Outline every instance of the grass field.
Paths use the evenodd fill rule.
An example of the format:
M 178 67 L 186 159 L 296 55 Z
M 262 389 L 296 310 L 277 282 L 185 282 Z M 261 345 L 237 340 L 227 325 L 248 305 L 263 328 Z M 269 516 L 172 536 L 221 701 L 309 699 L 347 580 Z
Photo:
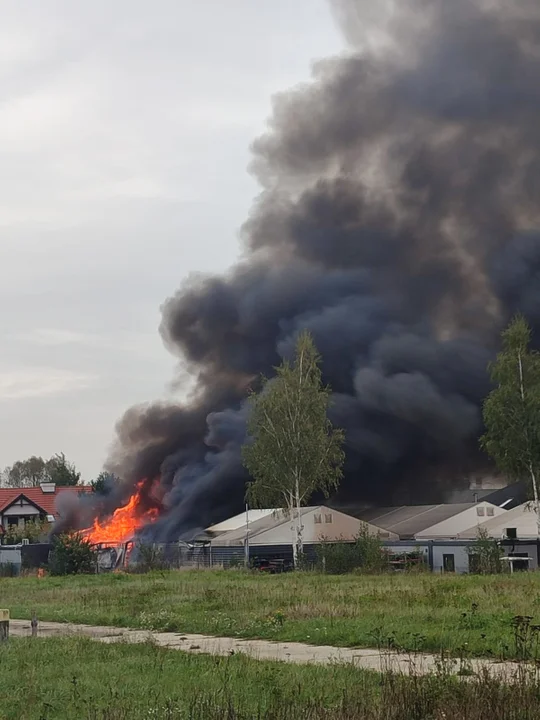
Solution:
M 295 666 L 251 660 L 239 655 L 223 658 L 190 655 L 149 645 L 109 645 L 82 638 L 11 640 L 1 649 L 0 720 L 178 720 L 346 720 L 534 720 L 540 717 L 540 689 L 536 681 L 524 677 L 518 684 L 499 685 L 486 678 L 450 678 L 443 672 L 426 678 L 379 675 L 359 671 L 349 666 Z
M 513 616 L 522 615 L 540 619 L 540 574 L 532 573 L 498 576 L 443 576 L 431 575 L 331 576 L 306 573 L 269 576 L 232 571 L 187 571 L 144 575 L 115 574 L 61 578 L 20 578 L 0 580 L 0 605 L 9 608 L 13 618 L 29 618 L 34 610 L 42 620 L 69 621 L 149 629 L 271 639 L 345 646 L 386 646 L 394 644 L 408 650 L 466 652 L 475 655 L 509 657 L 514 654 Z

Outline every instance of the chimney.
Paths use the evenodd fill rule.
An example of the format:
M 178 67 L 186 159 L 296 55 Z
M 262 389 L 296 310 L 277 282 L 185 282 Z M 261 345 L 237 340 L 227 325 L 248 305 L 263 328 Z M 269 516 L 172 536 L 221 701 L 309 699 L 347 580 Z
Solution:
M 41 484 L 40 482 L 40 487 L 43 493 L 46 494 L 54 494 L 56 490 L 56 484 L 53 482 L 42 482 Z

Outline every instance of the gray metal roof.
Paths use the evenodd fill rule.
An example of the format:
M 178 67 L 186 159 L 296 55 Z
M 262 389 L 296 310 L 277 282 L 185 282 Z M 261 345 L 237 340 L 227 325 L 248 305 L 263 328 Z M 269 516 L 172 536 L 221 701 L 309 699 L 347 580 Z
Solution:
M 283 525 L 290 524 L 290 517 L 287 511 L 280 509 L 276 509 L 270 514 L 255 521 L 249 524 L 249 533 L 250 541 L 254 541 L 260 534 Z M 224 533 L 217 533 L 211 545 L 216 547 L 221 546 L 238 545 L 244 542 L 246 535 L 246 525 L 245 522 L 242 526 Z M 301 508 L 301 517 L 315 510 L 324 511 L 333 509 L 323 505 L 319 506 L 309 506 Z M 379 525 L 375 530 L 379 528 L 383 531 L 387 529 Z M 336 508 L 335 508 L 334 512 L 345 514 Z
M 402 539 L 414 537 L 418 533 L 458 514 L 474 506 L 476 503 L 456 503 L 454 504 L 447 504 L 374 508 L 363 510 L 355 514 L 359 519 L 395 533 Z
M 249 534 L 251 538 L 259 533 L 287 522 L 290 522 L 290 518 L 287 512 L 281 509 L 276 509 L 270 514 L 249 523 Z M 216 543 L 233 544 L 236 542 L 243 542 L 246 535 L 246 522 L 242 526 L 235 528 L 224 533 L 218 533 L 216 537 Z M 310 506 L 309 508 L 302 508 L 301 512 L 301 516 L 312 509 Z

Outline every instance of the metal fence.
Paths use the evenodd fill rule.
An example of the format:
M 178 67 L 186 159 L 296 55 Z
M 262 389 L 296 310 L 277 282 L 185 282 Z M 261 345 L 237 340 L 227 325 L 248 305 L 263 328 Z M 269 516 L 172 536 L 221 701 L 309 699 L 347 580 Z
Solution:
M 192 568 L 200 569 L 211 568 L 213 564 L 211 548 L 209 545 L 179 543 L 177 544 L 156 544 L 153 546 L 163 563 L 171 569 Z

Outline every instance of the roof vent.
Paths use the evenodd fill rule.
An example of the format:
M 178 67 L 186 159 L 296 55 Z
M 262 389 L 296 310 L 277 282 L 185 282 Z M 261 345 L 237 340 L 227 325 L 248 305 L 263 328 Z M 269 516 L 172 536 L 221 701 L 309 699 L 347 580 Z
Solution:
M 40 483 L 40 487 L 43 493 L 50 494 L 54 494 L 56 490 L 56 484 L 52 482 L 42 482 L 44 483 Z

